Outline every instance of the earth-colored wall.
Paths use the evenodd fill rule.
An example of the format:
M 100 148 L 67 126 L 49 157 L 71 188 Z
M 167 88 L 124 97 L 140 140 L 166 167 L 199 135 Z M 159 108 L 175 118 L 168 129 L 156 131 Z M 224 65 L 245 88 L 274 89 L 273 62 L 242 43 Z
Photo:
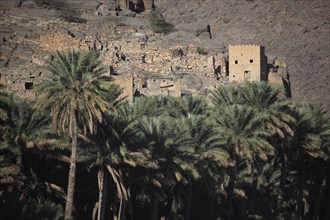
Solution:
M 264 68 L 262 68 L 265 64 L 265 57 L 264 50 L 261 46 L 249 45 L 229 45 L 229 80 L 232 82 L 241 82 L 246 80 L 251 81 L 260 81 L 262 72 Z
M 124 98 L 125 98 L 130 101 L 134 100 L 133 99 L 133 76 L 131 75 L 126 75 L 124 76 L 119 76 L 113 77 L 114 81 L 114 83 L 120 86 L 123 90 L 121 97 Z

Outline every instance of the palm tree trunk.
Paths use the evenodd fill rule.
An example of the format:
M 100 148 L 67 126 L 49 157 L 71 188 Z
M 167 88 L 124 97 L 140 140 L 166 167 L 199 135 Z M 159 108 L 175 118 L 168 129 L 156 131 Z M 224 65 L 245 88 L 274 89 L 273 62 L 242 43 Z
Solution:
M 98 220 L 104 220 L 105 212 L 106 201 L 107 191 L 107 177 L 103 167 L 99 170 L 98 174 L 99 190 L 99 199 L 98 203 L 99 205 L 98 216 Z
M 228 193 L 227 202 L 228 206 L 227 207 L 227 218 L 225 219 L 229 220 L 231 219 L 233 202 L 234 191 L 235 183 L 237 174 L 237 170 L 238 162 L 237 160 L 236 163 L 232 170 L 230 177 L 228 189 Z
M 320 174 L 320 178 L 321 177 L 318 182 L 317 193 L 317 195 L 314 203 L 313 218 L 311 219 L 315 220 L 319 220 L 320 210 L 321 196 L 323 191 L 325 178 L 323 178 L 325 173 L 325 169 L 323 168 Z
M 259 177 L 259 173 L 257 168 L 254 164 L 253 167 L 253 174 L 252 191 L 251 202 L 250 211 L 252 215 L 254 212 L 256 197 L 258 182 Z
M 124 220 L 125 216 L 126 202 L 124 198 L 120 198 L 120 204 L 118 214 L 118 220 Z
M 18 155 L 16 157 L 16 163 L 20 170 L 22 166 L 22 153 L 18 153 Z
M 173 196 L 172 192 L 169 192 L 167 195 L 167 201 L 165 215 L 166 217 L 167 215 L 170 219 L 170 217 L 172 214 L 172 213 L 176 212 L 172 209 L 174 209 L 173 204 Z M 162 217 L 161 218 L 162 220 Z
M 330 204 L 330 169 L 326 169 L 328 170 L 327 173 L 328 173 L 327 175 L 326 182 L 326 186 L 325 191 L 326 189 L 326 194 L 325 194 L 327 199 L 325 199 L 326 204 Z M 325 214 L 325 218 L 323 219 L 330 219 L 330 209 L 326 209 Z M 329 165 L 328 167 L 330 167 Z
M 97 218 L 97 214 L 99 207 L 98 202 L 96 202 L 93 208 L 92 215 L 92 220 L 96 220 Z
M 133 187 L 130 187 L 130 191 L 129 204 L 130 216 L 130 220 L 134 220 L 136 215 L 136 193 Z
M 150 220 L 158 220 L 158 209 L 160 201 L 160 199 L 158 195 L 157 194 L 153 194 L 151 198 L 150 205 Z
M 287 157 L 284 153 L 283 156 L 281 166 L 281 172 L 279 188 L 279 192 L 277 198 L 277 207 L 278 209 L 281 205 L 283 201 L 284 193 L 287 177 Z
M 185 216 L 185 220 L 190 220 L 191 218 L 191 208 L 192 192 L 192 181 L 190 180 L 188 184 L 187 193 L 186 208 L 185 213 L 186 211 Z
M 307 161 L 303 160 L 302 167 L 302 168 L 300 172 L 299 182 L 298 191 L 297 202 L 296 215 L 296 219 L 302 219 L 303 197 L 303 193 L 305 185 L 305 180 L 306 172 L 304 164 Z
M 68 179 L 68 184 L 66 201 L 65 212 L 65 220 L 69 220 L 72 219 L 73 207 L 73 203 L 75 187 L 75 181 L 76 167 L 77 147 L 77 140 L 78 132 L 77 121 L 77 117 L 76 112 L 73 117 L 72 124 L 72 144 L 70 162 L 70 167 Z

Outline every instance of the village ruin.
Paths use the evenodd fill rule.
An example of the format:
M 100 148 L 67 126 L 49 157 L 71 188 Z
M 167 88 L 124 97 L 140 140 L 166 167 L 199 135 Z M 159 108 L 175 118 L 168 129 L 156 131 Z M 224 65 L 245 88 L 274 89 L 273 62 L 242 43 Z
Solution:
M 114 82 L 118 84 L 123 90 L 122 96 L 130 100 L 140 96 L 160 95 L 183 96 L 207 96 L 210 92 L 219 86 L 247 81 L 269 81 L 270 83 L 281 84 L 287 72 L 286 63 L 275 60 L 268 62 L 264 47 L 259 45 L 231 45 L 220 50 L 204 48 L 196 41 L 185 42 L 181 41 L 166 41 L 161 34 L 155 33 L 149 29 L 144 29 L 131 25 L 104 25 L 104 20 L 98 20 L 83 24 L 64 23 L 59 20 L 46 21 L 38 20 L 39 32 L 28 33 L 23 25 L 15 32 L 4 32 L 2 39 L 0 66 L 0 84 L 6 85 L 6 90 L 12 91 L 21 96 L 28 97 L 34 97 L 33 89 L 36 84 L 48 77 L 47 62 L 56 51 L 65 51 L 70 49 L 81 50 L 94 50 L 99 53 L 102 65 L 106 67 Z M 122 0 L 118 6 L 130 11 L 132 7 L 143 7 L 145 11 L 153 8 L 153 1 L 130 1 Z M 25 24 L 23 18 L 17 17 L 14 22 Z M 9 27 L 11 23 L 3 23 Z M 111 9 L 109 13 L 116 12 Z M 206 37 L 201 34 L 199 38 Z M 28 31 L 30 26 L 26 25 Z
M 267 58 L 265 54 L 265 48 L 258 45 L 229 45 L 229 51 L 228 56 L 222 54 L 208 55 L 204 55 L 196 53 L 197 45 L 189 45 L 185 47 L 173 45 L 166 49 L 146 43 L 141 35 L 134 33 L 132 37 L 125 40 L 115 40 L 104 43 L 99 39 L 82 44 L 78 41 L 69 36 L 70 43 L 67 48 L 62 43 L 60 48 L 56 48 L 56 44 L 49 45 L 44 42 L 50 38 L 46 36 L 41 37 L 41 46 L 43 50 L 53 52 L 57 49 L 69 49 L 72 44 L 81 49 L 92 49 L 100 52 L 103 65 L 109 66 L 109 73 L 113 78 L 114 82 L 120 86 L 123 90 L 122 96 L 132 101 L 134 97 L 156 95 L 169 95 L 178 97 L 188 95 L 206 95 L 214 89 L 222 85 L 247 81 L 268 81 L 269 68 L 267 71 Z M 8 89 L 22 96 L 32 96 L 32 90 L 34 85 L 47 77 L 46 62 L 33 57 L 32 64 L 28 64 L 29 68 L 19 67 L 1 68 L 0 77 L 0 82 L 6 85 Z M 272 83 L 281 83 L 278 79 L 274 78 L 274 71 L 271 70 L 272 78 Z M 53 42 L 57 42 L 55 37 L 62 38 L 66 38 L 68 36 L 58 35 L 53 37 Z

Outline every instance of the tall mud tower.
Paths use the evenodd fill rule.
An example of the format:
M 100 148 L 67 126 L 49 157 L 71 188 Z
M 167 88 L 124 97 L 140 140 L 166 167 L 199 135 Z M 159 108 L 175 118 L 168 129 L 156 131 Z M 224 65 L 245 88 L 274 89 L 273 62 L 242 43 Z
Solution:
M 255 45 L 229 45 L 229 79 L 231 82 L 254 81 L 258 81 L 267 80 L 267 58 L 265 55 L 265 51 L 264 47 Z

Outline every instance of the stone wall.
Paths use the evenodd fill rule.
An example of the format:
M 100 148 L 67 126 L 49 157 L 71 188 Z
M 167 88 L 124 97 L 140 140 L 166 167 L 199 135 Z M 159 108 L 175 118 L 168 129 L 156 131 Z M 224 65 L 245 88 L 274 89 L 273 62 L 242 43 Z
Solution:
M 113 77 L 114 81 L 114 83 L 120 86 L 123 90 L 122 94 L 121 94 L 120 98 L 124 98 L 130 101 L 134 100 L 133 99 L 133 91 L 134 93 L 133 86 L 133 75 L 128 75 L 124 76 L 119 76 Z
M 20 96 L 28 97 L 32 97 L 35 95 L 32 91 L 35 85 L 43 80 L 47 74 L 45 70 L 34 64 L 27 64 L 27 65 L 16 67 L 9 67 L 5 69 L 3 68 L 0 69 L 0 83 L 6 85 L 6 88 L 10 91 L 11 91 Z
M 88 45 L 83 43 L 79 40 L 70 36 L 71 35 L 57 34 L 50 34 L 48 35 L 41 35 L 40 37 L 40 41 L 39 45 L 41 51 L 53 53 L 57 51 L 65 51 L 71 49 L 82 50 L 80 49 L 88 50 Z

